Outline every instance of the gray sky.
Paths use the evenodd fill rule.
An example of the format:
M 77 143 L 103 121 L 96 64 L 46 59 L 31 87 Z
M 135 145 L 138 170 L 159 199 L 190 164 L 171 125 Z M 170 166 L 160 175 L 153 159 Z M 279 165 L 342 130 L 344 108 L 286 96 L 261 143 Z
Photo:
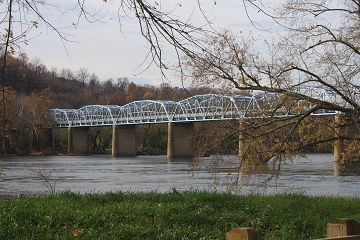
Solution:
M 68 68 L 76 71 L 81 68 L 86 68 L 91 73 L 95 73 L 101 81 L 110 78 L 128 77 L 130 81 L 141 84 L 149 84 L 157 86 L 164 81 L 174 86 L 180 86 L 180 79 L 172 72 L 167 72 L 168 80 L 164 79 L 155 65 L 145 71 L 146 63 L 141 66 L 148 52 L 146 40 L 140 34 L 136 19 L 132 20 L 126 17 L 122 17 L 119 22 L 117 11 L 118 7 L 115 3 L 102 5 L 100 0 L 88 0 L 87 3 L 94 4 L 91 11 L 102 9 L 98 15 L 100 17 L 104 15 L 103 19 L 107 23 L 91 23 L 81 20 L 77 28 L 61 28 L 75 23 L 77 11 L 65 11 L 74 7 L 76 0 L 64 0 L 60 1 L 50 0 L 60 9 L 49 8 L 47 18 L 62 31 L 68 34 L 68 39 L 74 42 L 62 42 L 54 31 L 41 26 L 31 32 L 31 36 L 37 36 L 26 45 L 21 46 L 30 59 L 40 58 L 43 64 L 49 68 L 56 67 L 59 71 L 63 68 Z M 208 18 L 214 22 L 213 27 L 218 28 L 230 28 L 236 33 L 241 32 L 245 35 L 254 30 L 247 17 L 241 0 L 218 0 L 215 5 L 213 1 L 206 0 L 207 5 L 201 5 L 206 12 Z M 204 22 L 196 7 L 196 1 L 190 0 L 181 0 L 179 1 L 159 1 L 164 10 L 176 8 L 175 14 L 185 20 L 191 17 L 193 23 L 200 24 Z M 250 13 L 254 19 L 265 24 L 267 20 L 259 13 L 254 11 Z M 175 61 L 174 53 L 169 52 L 167 58 L 171 61 Z M 177 3 L 182 2 L 181 8 Z

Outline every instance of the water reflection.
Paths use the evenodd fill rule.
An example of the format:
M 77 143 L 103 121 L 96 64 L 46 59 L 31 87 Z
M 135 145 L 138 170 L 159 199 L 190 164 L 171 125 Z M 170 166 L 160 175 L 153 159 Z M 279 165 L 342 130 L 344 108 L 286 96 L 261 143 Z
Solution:
M 212 171 L 211 164 L 212 158 L 201 158 L 198 165 L 193 165 L 192 159 L 187 158 L 181 159 L 169 159 L 165 156 L 140 156 L 133 158 L 117 158 L 107 155 L 93 155 L 91 156 L 52 156 L 8 157 L 0 158 L 0 166 L 4 171 L 5 176 L 0 177 L 0 196 L 16 196 L 20 194 L 34 194 L 45 193 L 53 189 L 59 192 L 68 190 L 81 193 L 116 191 L 151 191 L 166 192 L 174 188 L 181 190 L 206 190 L 215 189 L 219 191 L 227 191 L 229 184 L 234 182 L 238 176 L 234 174 L 228 174 L 228 165 L 224 166 L 217 172 Z M 267 183 L 266 189 L 262 183 L 268 176 L 264 175 L 253 175 L 241 190 L 242 193 L 248 193 L 255 190 L 267 194 L 289 191 L 303 192 L 310 195 L 326 195 L 359 196 L 358 188 L 360 181 L 360 176 L 333 177 L 333 157 L 329 154 L 310 155 L 306 158 L 298 158 L 282 167 L 280 176 Z

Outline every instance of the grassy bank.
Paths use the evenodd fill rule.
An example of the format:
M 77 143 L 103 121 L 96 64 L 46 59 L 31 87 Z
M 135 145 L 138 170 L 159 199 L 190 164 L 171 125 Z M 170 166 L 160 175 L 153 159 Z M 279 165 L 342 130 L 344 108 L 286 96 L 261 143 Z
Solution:
M 175 190 L 166 194 L 154 193 L 112 193 L 79 195 L 71 193 L 64 193 L 52 196 L 45 196 L 0 200 L 0 239 L 145 239 L 225 239 L 225 234 L 233 228 L 242 226 L 253 227 L 257 229 L 262 233 L 263 239 L 312 239 L 326 236 L 326 224 L 334 218 L 345 217 L 353 218 L 360 221 L 360 199 L 354 198 L 320 197 L 309 197 L 298 194 L 289 194 L 270 196 L 261 196 L 257 195 L 239 196 L 228 194 L 196 192 L 179 193 Z

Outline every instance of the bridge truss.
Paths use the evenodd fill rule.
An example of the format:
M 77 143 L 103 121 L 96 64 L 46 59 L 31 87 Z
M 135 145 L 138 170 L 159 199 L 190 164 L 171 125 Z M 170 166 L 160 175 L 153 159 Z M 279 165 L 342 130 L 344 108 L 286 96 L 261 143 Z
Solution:
M 117 125 L 159 123 L 200 121 L 221 120 L 268 117 L 272 116 L 279 117 L 291 116 L 315 106 L 303 100 L 288 100 L 286 96 L 278 93 L 263 92 L 259 92 L 250 96 L 241 95 L 227 96 L 214 94 L 198 95 L 177 102 L 164 100 L 149 100 L 135 101 L 122 106 L 114 105 L 93 105 L 85 106 L 79 109 L 52 109 L 51 113 L 57 127 L 68 127 Z M 327 102 L 338 103 L 342 100 L 334 92 L 328 89 L 312 87 L 298 87 L 293 89 L 294 92 Z M 315 115 L 329 115 L 337 113 L 331 110 L 319 110 L 313 113 Z

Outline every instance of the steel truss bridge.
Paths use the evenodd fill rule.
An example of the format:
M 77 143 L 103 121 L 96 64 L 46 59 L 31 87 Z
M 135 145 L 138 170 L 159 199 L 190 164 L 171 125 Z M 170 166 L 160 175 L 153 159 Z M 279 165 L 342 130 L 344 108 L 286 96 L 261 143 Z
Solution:
M 187 98 L 178 102 L 165 100 L 149 100 L 135 101 L 122 106 L 114 105 L 91 105 L 85 106 L 79 109 L 51 109 L 51 114 L 56 123 L 56 127 L 67 127 L 98 126 L 136 124 L 182 122 L 222 120 L 271 117 L 269 116 L 282 117 L 291 116 L 312 108 L 314 105 L 304 100 L 290 101 L 284 101 L 284 95 L 277 93 L 263 92 L 259 92 L 250 96 L 241 95 L 227 96 L 214 94 L 198 95 Z M 292 89 L 292 91 L 319 100 L 338 104 L 343 102 L 337 94 L 333 91 L 328 89 L 317 87 L 298 87 Z M 336 114 L 336 111 L 322 109 L 311 113 L 314 115 L 329 115 Z

